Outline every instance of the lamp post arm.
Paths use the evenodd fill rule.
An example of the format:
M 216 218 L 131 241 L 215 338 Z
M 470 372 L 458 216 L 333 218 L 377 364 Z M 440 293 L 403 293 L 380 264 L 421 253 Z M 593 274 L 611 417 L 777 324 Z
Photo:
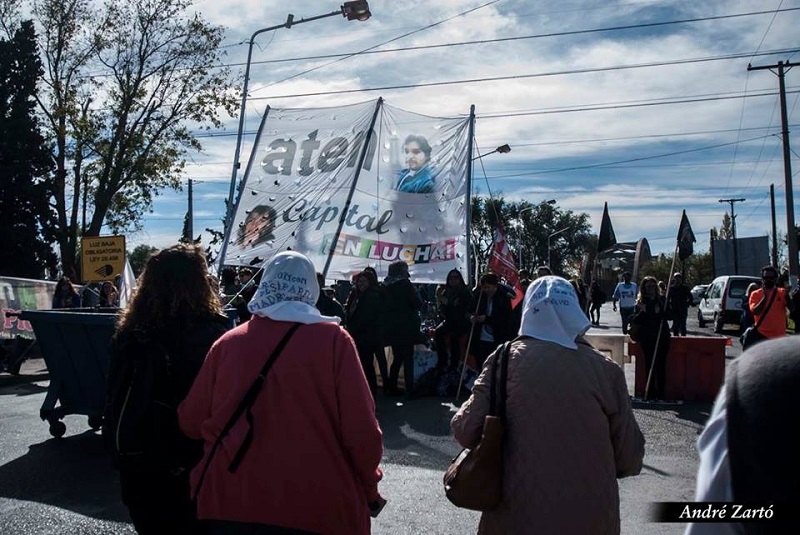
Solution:
M 565 227 L 548 235 L 547 244 L 547 257 L 548 267 L 552 269 L 551 262 L 551 239 L 556 236 L 570 229 L 570 227 Z

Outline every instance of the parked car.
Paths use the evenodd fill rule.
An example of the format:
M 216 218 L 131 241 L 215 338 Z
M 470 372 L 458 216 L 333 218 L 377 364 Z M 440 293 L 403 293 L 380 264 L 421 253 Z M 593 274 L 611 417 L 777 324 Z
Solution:
M 708 284 L 701 284 L 693 287 L 690 291 L 691 296 L 692 300 L 692 306 L 697 306 L 700 302 L 709 286 Z
M 700 327 L 704 327 L 707 323 L 713 323 L 715 333 L 721 333 L 726 324 L 734 324 L 741 329 L 742 303 L 747 287 L 754 282 L 760 284 L 760 278 L 749 276 L 726 276 L 717 277 L 707 288 L 698 306 L 697 316 Z

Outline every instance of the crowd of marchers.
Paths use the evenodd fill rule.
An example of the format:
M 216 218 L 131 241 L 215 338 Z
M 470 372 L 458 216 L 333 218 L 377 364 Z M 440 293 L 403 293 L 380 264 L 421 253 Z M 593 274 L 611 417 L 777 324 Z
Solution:
M 177 244 L 150 257 L 129 305 L 121 312 L 113 344 L 103 435 L 120 476 L 121 496 L 138 533 L 285 534 L 368 534 L 375 518 L 393 497 L 381 495 L 383 439 L 375 408 L 374 358 L 378 355 L 381 375 L 388 372 L 380 362 L 383 346 L 391 346 L 393 361 L 384 383 L 391 394 L 402 366 L 409 373 L 407 353 L 420 340 L 419 299 L 404 263 L 392 264 L 383 282 L 367 269 L 357 275 L 345 303 L 339 307 L 321 288 L 323 282 L 307 257 L 295 252 L 280 252 L 266 263 L 248 299 L 239 287 L 234 295 L 251 315 L 232 327 L 199 247 Z M 436 294 L 443 320 L 434 334 L 436 347 L 451 342 L 439 365 L 444 368 L 455 366 L 468 354 L 462 349 L 464 332 L 474 334 L 466 343 L 480 373 L 451 422 L 452 435 L 461 446 L 478 451 L 485 434 L 483 430 L 496 402 L 495 385 L 502 383 L 503 420 L 501 486 L 495 503 L 482 509 L 478 534 L 568 533 L 619 534 L 620 528 L 619 478 L 638 475 L 643 465 L 645 440 L 636 420 L 622 369 L 591 346 L 584 336 L 592 324 L 572 282 L 543 272 L 529 282 L 517 309 L 511 308 L 511 296 L 494 273 L 484 274 L 477 289 L 470 290 L 456 270 Z M 759 452 L 755 447 L 731 454 L 727 480 L 704 476 L 698 479 L 708 488 L 736 498 L 739 488 L 764 499 L 793 486 L 758 487 L 758 474 L 740 456 Z M 742 415 L 737 425 L 760 425 L 757 419 Z M 715 409 L 716 423 L 726 407 L 724 398 Z M 757 374 L 744 369 L 742 377 L 758 382 Z M 758 345 L 761 354 L 770 352 L 770 342 Z M 736 408 L 749 401 L 737 394 Z M 413 368 L 405 388 L 413 384 Z

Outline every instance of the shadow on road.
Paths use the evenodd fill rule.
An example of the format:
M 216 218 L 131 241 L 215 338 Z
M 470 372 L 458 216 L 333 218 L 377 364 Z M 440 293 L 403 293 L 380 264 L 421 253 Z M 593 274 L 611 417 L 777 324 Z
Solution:
M 61 508 L 94 518 L 120 522 L 130 522 L 127 510 L 121 502 L 118 477 L 103 446 L 101 436 L 97 433 L 89 431 L 82 434 L 60 439 L 51 439 L 42 443 L 31 445 L 25 455 L 0 466 L 0 497 L 40 503 Z
M 46 371 L 35 374 L 26 374 L 14 375 L 7 373 L 0 374 L 0 389 L 11 387 L 22 384 L 32 384 L 36 382 L 48 381 L 50 379 L 49 372 Z
M 386 460 L 411 466 L 445 470 L 460 448 L 451 436 L 449 423 L 454 413 L 451 405 L 452 399 L 439 397 L 425 397 L 406 402 L 398 398 L 379 398 L 377 402 L 378 408 L 378 418 L 384 434 L 384 445 L 386 452 Z
M 702 428 L 708 419 L 713 405 L 709 403 L 691 402 L 685 402 L 679 405 L 671 404 L 665 404 L 645 403 L 636 401 L 632 401 L 632 406 L 637 412 L 642 411 L 648 411 L 651 417 L 663 414 L 665 420 L 671 421 L 675 419 L 682 420 L 693 423 Z
M 47 387 L 40 384 L 30 382 L 20 381 L 16 383 L 11 382 L 9 383 L 0 383 L 0 392 L 2 395 L 23 396 L 39 394 L 47 391 Z

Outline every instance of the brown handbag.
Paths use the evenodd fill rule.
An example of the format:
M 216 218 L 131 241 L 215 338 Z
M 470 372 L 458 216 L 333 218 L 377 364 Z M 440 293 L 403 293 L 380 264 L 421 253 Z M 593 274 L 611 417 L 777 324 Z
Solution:
M 480 443 L 473 449 L 465 449 L 452 461 L 445 474 L 443 481 L 446 495 L 450 502 L 459 507 L 479 511 L 490 511 L 498 506 L 502 497 L 503 469 L 503 443 L 505 428 L 506 384 L 508 358 L 511 342 L 507 342 L 498 358 L 493 361 L 490 395 L 490 413 L 485 416 Z M 498 380 L 498 360 L 501 373 Z

